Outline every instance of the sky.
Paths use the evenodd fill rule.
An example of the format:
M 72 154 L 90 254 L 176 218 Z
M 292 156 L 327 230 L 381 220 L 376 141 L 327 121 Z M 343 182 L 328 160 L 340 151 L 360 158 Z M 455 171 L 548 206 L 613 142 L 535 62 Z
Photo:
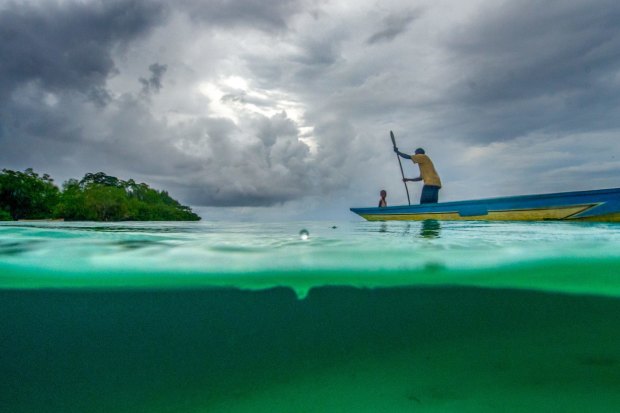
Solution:
M 0 0 L 0 168 L 49 173 L 60 186 L 65 180 L 100 171 L 126 180 L 131 178 L 166 191 L 207 219 L 259 220 L 354 219 L 350 206 L 376 206 L 381 188 L 387 190 L 389 206 L 407 203 L 399 167 L 388 133 L 393 129 L 400 151 L 410 153 L 421 146 L 432 159 L 442 179 L 440 201 L 605 188 L 620 186 L 620 23 L 620 3 L 615 0 L 439 0 L 175 0 Z M 418 177 L 417 165 L 403 159 L 405 176 Z M 413 202 L 418 202 L 421 184 L 408 183 Z

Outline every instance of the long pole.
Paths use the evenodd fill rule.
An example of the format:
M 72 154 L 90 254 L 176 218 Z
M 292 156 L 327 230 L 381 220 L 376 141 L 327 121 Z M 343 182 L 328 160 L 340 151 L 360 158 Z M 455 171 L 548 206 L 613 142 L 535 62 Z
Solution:
M 408 189 L 405 179 L 401 161 L 400 156 L 396 154 L 400 168 L 401 174 L 405 188 L 409 205 L 411 205 L 409 193 Z M 394 148 L 396 148 L 396 144 L 394 135 L 392 131 L 390 131 L 390 135 L 393 145 Z

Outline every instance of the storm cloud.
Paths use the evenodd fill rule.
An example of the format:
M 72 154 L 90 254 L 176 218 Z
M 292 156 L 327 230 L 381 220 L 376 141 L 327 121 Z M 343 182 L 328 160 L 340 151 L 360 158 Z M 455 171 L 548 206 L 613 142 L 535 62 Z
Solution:
M 209 1 L 191 0 L 180 0 L 178 5 L 196 21 L 227 28 L 253 28 L 268 31 L 276 31 L 288 29 L 289 19 L 297 14 L 305 11 L 312 6 L 312 2 L 304 0 L 213 0 Z
M 139 79 L 140 83 L 142 83 L 142 91 L 144 94 L 148 94 L 152 92 L 157 93 L 161 89 L 162 85 L 162 79 L 167 69 L 167 65 L 161 65 L 157 63 L 154 63 L 149 66 L 149 71 L 152 73 L 148 79 L 144 78 Z
M 484 115 L 485 129 L 475 126 L 470 130 L 491 141 L 499 137 L 513 138 L 535 130 L 547 129 L 562 132 L 581 131 L 616 128 L 620 125 L 620 118 L 610 115 L 610 109 L 617 108 L 620 101 L 618 91 L 617 73 L 620 68 L 620 28 L 617 24 L 620 14 L 620 8 L 617 3 L 606 1 L 590 2 L 552 2 L 550 7 L 539 8 L 537 2 L 527 1 L 491 9 L 457 31 L 448 41 L 448 47 L 462 71 L 459 82 L 453 85 L 454 99 L 473 115 L 481 109 L 496 107 L 493 112 L 487 111 Z
M 401 151 L 423 146 L 434 160 L 444 183 L 441 199 L 452 199 L 617 186 L 620 120 L 616 115 L 620 102 L 620 8 L 614 1 L 550 1 L 543 7 L 531 0 L 517 3 L 474 0 L 466 2 L 400 1 L 347 3 L 343 1 L 304 0 L 163 2 L 140 0 L 90 1 L 50 1 L 0 2 L 0 166 L 15 169 L 31 167 L 62 180 L 101 170 L 124 179 L 135 178 L 166 189 L 180 200 L 198 207 L 244 207 L 275 206 L 281 210 L 294 209 L 301 215 L 339 214 L 348 205 L 375 205 L 379 189 L 387 189 L 390 204 L 403 203 L 404 193 L 388 133 L 394 129 Z M 413 164 L 404 163 L 406 176 L 418 174 Z
M 391 15 L 385 18 L 383 22 L 383 28 L 371 35 L 366 41 L 370 45 L 381 42 L 393 40 L 397 36 L 406 31 L 406 30 L 413 20 L 417 18 L 420 12 L 414 13 L 410 12 L 408 13 L 395 15 Z
M 12 2 L 0 9 L 0 57 L 0 88 L 4 99 L 24 84 L 33 83 L 46 91 L 64 93 L 70 90 L 82 94 L 102 104 L 107 98 L 106 81 L 109 76 L 116 73 L 113 50 L 144 34 L 155 25 L 160 23 L 164 14 L 163 7 L 149 1 L 133 0 L 123 1 L 105 1 L 65 3 L 49 2 L 42 3 Z

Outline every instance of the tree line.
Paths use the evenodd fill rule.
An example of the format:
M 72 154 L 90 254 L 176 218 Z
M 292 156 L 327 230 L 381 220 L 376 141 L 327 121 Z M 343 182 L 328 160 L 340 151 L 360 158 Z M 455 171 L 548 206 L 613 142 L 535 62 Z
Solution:
M 95 173 L 87 173 L 81 180 L 73 179 L 64 182 L 61 189 L 56 186 L 52 178 L 47 174 L 40 175 L 29 168 L 23 172 L 3 169 L 0 175 L 0 220 L 39 219 L 53 219 L 99 221 L 193 221 L 200 220 L 199 216 L 192 211 L 190 207 L 182 205 L 171 197 L 166 191 L 158 191 L 143 183 L 137 183 L 132 179 L 125 181 L 101 172 Z

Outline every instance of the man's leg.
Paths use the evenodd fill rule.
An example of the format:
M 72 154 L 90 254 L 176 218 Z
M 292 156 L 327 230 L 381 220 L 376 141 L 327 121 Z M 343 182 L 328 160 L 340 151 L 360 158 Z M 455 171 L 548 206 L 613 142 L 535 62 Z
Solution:
M 421 196 L 420 200 L 420 204 L 437 203 L 438 201 L 438 192 L 440 188 L 436 186 L 424 185 L 423 187 Z

